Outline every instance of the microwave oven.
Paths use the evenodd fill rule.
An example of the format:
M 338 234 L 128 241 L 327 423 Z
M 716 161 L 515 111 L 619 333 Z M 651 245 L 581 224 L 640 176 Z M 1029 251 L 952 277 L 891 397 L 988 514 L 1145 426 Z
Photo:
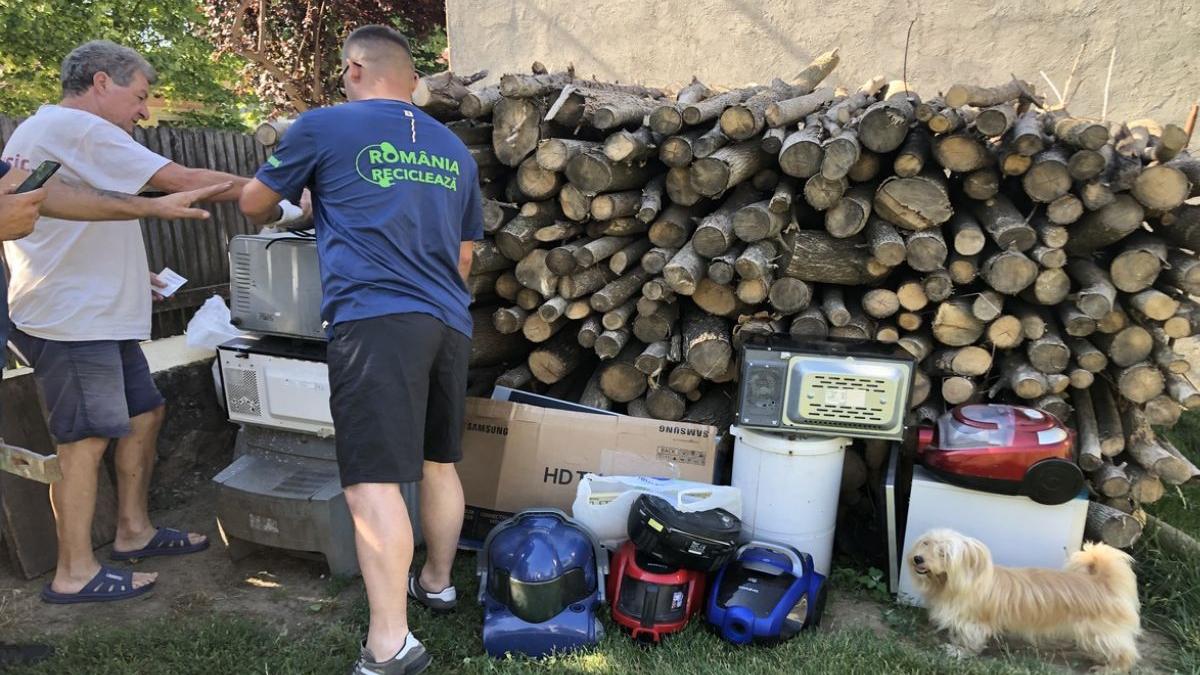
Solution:
M 902 440 L 905 432 L 904 419 L 909 407 L 916 365 L 913 357 L 894 345 L 866 341 L 828 340 L 802 340 L 781 336 L 753 339 L 743 345 L 738 397 L 738 425 L 744 428 L 822 436 Z
M 229 248 L 230 270 L 230 307 L 232 323 L 241 330 L 262 334 L 313 340 L 326 340 L 327 336 L 321 316 L 322 293 L 316 243 L 312 237 L 290 232 L 273 234 L 239 235 L 231 239 Z

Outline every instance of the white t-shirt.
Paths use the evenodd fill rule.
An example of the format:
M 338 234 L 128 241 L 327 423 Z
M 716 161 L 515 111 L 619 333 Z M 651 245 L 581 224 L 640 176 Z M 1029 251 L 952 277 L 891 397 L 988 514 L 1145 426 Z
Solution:
M 140 224 L 137 220 L 86 222 L 40 217 L 29 237 L 3 243 L 10 270 L 9 297 L 11 319 L 17 328 L 32 336 L 59 341 L 149 339 L 151 331 L 151 297 L 148 262 Z M 46 159 L 62 163 L 57 176 L 98 189 L 137 194 L 155 173 L 171 161 L 141 145 L 119 127 L 91 113 L 55 105 L 45 105 L 16 129 L 3 150 L 3 158 L 15 167 L 31 171 Z

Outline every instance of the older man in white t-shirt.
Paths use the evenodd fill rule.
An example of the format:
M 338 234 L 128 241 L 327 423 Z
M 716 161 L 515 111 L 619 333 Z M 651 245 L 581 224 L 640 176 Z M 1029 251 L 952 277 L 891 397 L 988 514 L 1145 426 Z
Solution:
M 118 438 L 115 459 L 118 482 L 118 524 L 112 559 L 125 560 L 198 552 L 209 546 L 206 536 L 153 526 L 148 513 L 148 490 L 156 453 L 156 440 L 164 415 L 164 400 L 154 383 L 138 342 L 151 336 L 152 277 L 138 220 L 87 222 L 41 217 L 29 237 L 3 243 L 11 274 L 9 294 L 14 346 L 33 366 L 47 405 L 64 478 L 51 487 L 58 537 L 58 561 L 54 578 L 41 595 L 46 602 L 69 603 L 121 600 L 148 592 L 157 576 L 99 565 L 90 544 L 98 470 L 109 439 Z M 135 142 L 131 135 L 134 125 L 148 117 L 146 102 L 156 72 L 136 51 L 105 41 L 93 41 L 74 49 L 62 63 L 63 101 L 44 106 L 15 130 L 3 151 L 3 159 L 19 169 L 32 169 L 46 159 L 62 163 L 58 176 L 96 190 L 135 194 L 147 186 L 170 194 L 228 181 L 232 186 L 213 200 L 236 200 L 248 179 L 219 172 L 183 167 Z

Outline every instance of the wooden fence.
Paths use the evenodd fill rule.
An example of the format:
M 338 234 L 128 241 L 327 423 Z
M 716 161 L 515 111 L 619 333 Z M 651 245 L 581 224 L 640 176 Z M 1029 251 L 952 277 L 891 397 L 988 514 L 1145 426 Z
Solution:
M 227 252 L 229 239 L 235 235 L 259 231 L 241 216 L 235 203 L 206 204 L 213 217 L 207 221 L 144 219 L 141 223 L 151 271 L 157 272 L 168 266 L 189 280 L 171 299 L 155 304 L 153 322 L 153 338 L 181 334 L 195 309 L 214 293 L 228 298 L 229 269 Z M 251 135 L 216 130 L 156 127 L 135 129 L 134 138 L 150 149 L 184 166 L 217 170 L 244 176 L 252 176 L 269 154 Z M 0 115 L 0 142 L 5 144 L 20 120 Z

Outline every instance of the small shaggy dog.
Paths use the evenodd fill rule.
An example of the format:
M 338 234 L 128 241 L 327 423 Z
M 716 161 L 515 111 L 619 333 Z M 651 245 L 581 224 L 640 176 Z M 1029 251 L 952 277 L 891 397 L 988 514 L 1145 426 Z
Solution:
M 992 637 L 1003 634 L 1020 636 L 1032 641 L 1042 638 L 1067 639 L 1112 671 L 1127 672 L 1138 659 L 1136 640 L 1140 630 L 1136 577 L 1131 567 L 1132 557 L 1105 544 L 1085 544 L 1082 550 L 1071 555 L 1062 571 L 1034 568 L 1009 568 L 993 565 L 989 550 L 982 542 L 946 528 L 925 533 L 911 548 L 907 560 L 917 588 L 925 600 L 932 623 L 951 634 L 951 652 L 959 656 L 978 654 Z

